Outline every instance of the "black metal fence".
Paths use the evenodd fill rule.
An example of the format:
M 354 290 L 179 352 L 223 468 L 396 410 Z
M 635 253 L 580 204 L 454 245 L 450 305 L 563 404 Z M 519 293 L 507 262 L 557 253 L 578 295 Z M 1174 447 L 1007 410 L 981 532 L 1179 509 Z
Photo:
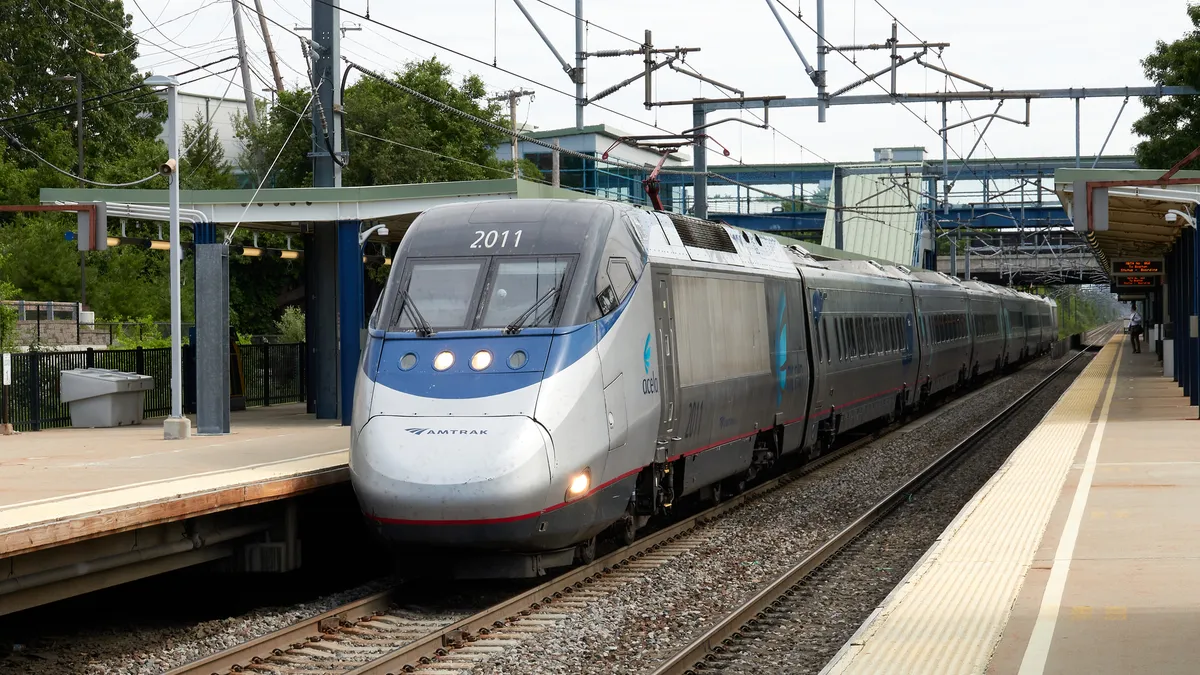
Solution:
M 170 348 L 138 348 L 127 350 L 94 350 L 62 352 L 46 351 L 11 354 L 12 384 L 7 388 L 6 417 L 18 432 L 70 426 L 69 405 L 61 400 L 60 383 L 62 371 L 81 368 L 102 368 L 153 376 L 155 386 L 145 394 L 144 414 L 147 418 L 169 415 L 171 408 L 170 373 Z M 306 386 L 303 359 L 305 352 L 303 343 L 239 345 L 247 406 L 256 406 L 305 401 Z M 184 360 L 185 410 L 192 413 L 195 408 L 195 366 L 193 349 L 185 345 L 182 356 Z

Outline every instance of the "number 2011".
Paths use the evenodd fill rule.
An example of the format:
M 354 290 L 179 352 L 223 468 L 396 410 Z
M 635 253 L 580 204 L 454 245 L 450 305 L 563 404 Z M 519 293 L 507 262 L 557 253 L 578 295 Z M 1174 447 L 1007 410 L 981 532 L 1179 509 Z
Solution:
M 495 230 L 489 231 L 475 231 L 477 237 L 470 247 L 471 249 L 482 248 L 506 248 L 511 233 L 514 248 L 519 246 L 522 230 L 518 230 L 511 232 L 507 230 L 499 232 Z

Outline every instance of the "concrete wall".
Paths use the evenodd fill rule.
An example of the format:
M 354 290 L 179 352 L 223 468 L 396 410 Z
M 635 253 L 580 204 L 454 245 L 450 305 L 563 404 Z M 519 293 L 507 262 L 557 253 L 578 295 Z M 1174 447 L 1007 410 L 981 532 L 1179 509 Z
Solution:
M 36 343 L 48 346 L 79 345 L 90 346 L 107 346 L 109 342 L 109 333 L 107 329 L 99 329 L 80 327 L 77 335 L 75 322 L 61 322 L 41 321 L 40 326 L 40 334 L 38 322 L 34 321 L 17 321 L 18 345 L 27 346 Z

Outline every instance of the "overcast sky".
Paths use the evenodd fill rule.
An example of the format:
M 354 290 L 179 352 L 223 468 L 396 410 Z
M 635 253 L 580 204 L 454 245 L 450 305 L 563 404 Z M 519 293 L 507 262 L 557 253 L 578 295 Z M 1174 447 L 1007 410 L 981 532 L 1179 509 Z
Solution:
M 926 42 L 950 42 L 943 55 L 948 68 L 998 89 L 1147 86 L 1140 62 L 1158 40 L 1174 40 L 1189 30 L 1185 0 L 990 0 L 933 3 L 927 0 L 881 0 L 909 29 Z M 346 14 L 342 25 L 362 24 L 363 30 L 346 32 L 343 55 L 377 69 L 395 70 L 405 61 L 437 55 L 461 74 L 478 73 L 493 92 L 521 86 L 537 93 L 522 102 L 518 118 L 542 129 L 574 126 L 573 85 L 512 0 L 375 0 L 369 4 L 371 19 L 481 59 L 484 65 Z M 635 44 L 600 30 L 600 26 L 640 41 L 646 28 L 653 31 L 655 45 L 701 47 L 686 62 L 707 76 L 756 95 L 815 96 L 815 89 L 764 0 L 584 0 L 588 51 L 633 48 Z M 813 108 L 772 111 L 770 121 L 780 134 L 732 123 L 715 128 L 712 136 L 742 162 L 856 161 L 871 160 L 874 146 L 925 146 L 930 157 L 941 157 L 939 105 L 835 106 L 821 125 Z M 147 20 L 133 0 L 125 0 L 141 42 L 138 66 L 156 73 L 177 72 L 201 64 L 235 53 L 230 0 L 138 0 Z M 995 121 L 975 156 L 1015 157 L 1074 154 L 1074 104 L 1070 101 L 1033 101 L 1030 127 Z M 639 82 L 599 102 L 646 125 L 590 105 L 585 114 L 586 124 L 604 123 L 629 133 L 658 133 L 646 123 L 676 132 L 691 126 L 691 106 L 646 111 L 641 104 L 643 89 Z M 828 0 L 825 37 L 833 44 L 881 43 L 890 36 L 891 18 L 876 0 Z M 548 5 L 574 11 L 571 0 L 523 0 L 563 56 L 573 61 L 574 20 Z M 1083 101 L 1082 154 L 1089 158 L 1099 150 L 1123 101 L 1117 98 Z M 640 56 L 588 60 L 587 91 L 593 94 L 639 71 Z M 665 68 L 655 75 L 656 95 L 660 100 L 722 95 L 716 89 Z M 269 27 L 289 86 L 304 80 L 304 63 L 298 39 L 274 23 Z M 265 13 L 284 26 L 309 25 L 313 0 L 262 0 Z M 946 90 L 944 77 L 913 62 L 901 68 L 898 89 L 907 92 Z M 1144 109 L 1132 98 L 1118 123 L 1104 154 L 1128 154 L 1137 140 L 1130 127 Z M 255 14 L 242 12 L 254 69 L 269 84 L 271 77 Z M 860 70 L 835 52 L 826 58 L 831 92 L 863 76 Z M 241 96 L 241 80 L 212 78 L 185 87 L 190 91 Z M 816 65 L 815 35 L 799 21 L 783 15 L 809 61 Z M 950 123 L 994 111 L 995 102 L 951 106 Z M 952 155 L 970 150 L 977 132 L 970 125 L 951 131 Z M 888 65 L 886 52 L 857 52 L 858 66 L 871 73 Z M 815 0 L 784 0 L 815 28 Z M 1024 103 L 1010 100 L 1000 113 L 1023 119 Z M 340 0 L 345 9 L 364 14 L 369 0 Z M 535 84 L 490 68 L 494 57 L 499 66 L 541 83 Z M 850 94 L 883 94 L 878 84 L 865 84 Z M 901 27 L 901 42 L 916 41 Z M 257 95 L 266 85 L 256 80 Z

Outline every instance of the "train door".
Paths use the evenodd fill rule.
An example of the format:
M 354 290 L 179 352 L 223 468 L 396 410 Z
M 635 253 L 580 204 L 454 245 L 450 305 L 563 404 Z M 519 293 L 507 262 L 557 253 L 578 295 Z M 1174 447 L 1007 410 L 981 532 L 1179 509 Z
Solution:
M 813 360 L 813 367 L 811 373 L 812 383 L 811 387 L 812 399 L 809 403 L 809 411 L 826 409 L 829 394 L 828 383 L 828 373 L 837 348 L 836 335 L 832 323 L 832 317 L 826 316 L 825 312 L 828 308 L 826 304 L 827 292 L 819 289 L 810 289 L 810 311 L 812 318 L 812 336 L 810 352 Z
M 676 404 L 677 400 L 676 373 L 673 344 L 674 328 L 674 319 L 670 288 L 670 274 L 655 273 L 654 302 L 655 338 L 659 359 L 661 411 L 658 445 L 670 454 L 670 445 L 678 436 L 675 431 L 677 417 Z

